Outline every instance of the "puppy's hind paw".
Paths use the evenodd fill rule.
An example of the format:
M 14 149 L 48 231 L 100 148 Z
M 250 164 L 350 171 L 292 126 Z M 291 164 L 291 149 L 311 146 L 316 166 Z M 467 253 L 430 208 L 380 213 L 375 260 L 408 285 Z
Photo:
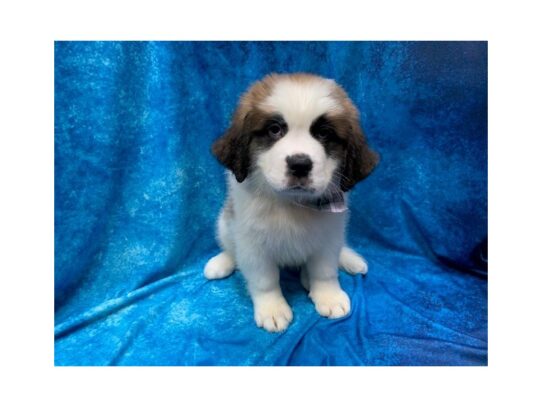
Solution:
M 347 273 L 352 274 L 360 274 L 365 275 L 368 271 L 368 267 L 367 263 L 364 258 L 355 252 L 351 249 L 347 247 L 342 247 L 339 258 L 339 266 L 344 269 Z
M 204 271 L 204 276 L 210 280 L 215 279 L 219 279 L 224 278 L 230 275 L 234 271 L 235 267 L 235 263 L 233 259 L 227 252 L 222 252 L 209 260 L 205 266 Z

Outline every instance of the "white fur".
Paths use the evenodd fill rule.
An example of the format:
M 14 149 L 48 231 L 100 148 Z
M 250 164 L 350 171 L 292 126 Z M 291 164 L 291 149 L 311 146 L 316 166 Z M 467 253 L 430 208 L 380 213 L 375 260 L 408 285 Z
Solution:
M 292 320 L 292 312 L 282 294 L 279 282 L 279 266 L 302 266 L 302 283 L 306 287 L 318 313 L 325 317 L 336 318 L 347 315 L 350 311 L 350 299 L 339 285 L 337 269 L 340 263 L 348 272 L 364 274 L 367 270 L 366 261 L 350 249 L 344 247 L 346 214 L 320 211 L 295 205 L 292 201 L 292 197 L 281 193 L 287 182 L 285 159 L 288 155 L 299 153 L 308 154 L 313 162 L 310 178 L 313 195 L 319 195 L 333 185 L 332 175 L 338 164 L 334 159 L 327 157 L 323 146 L 310 135 L 309 128 L 312 121 L 323 113 L 341 108 L 330 96 L 332 81 L 318 81 L 302 84 L 286 81 L 279 83 L 265 102 L 265 107 L 271 111 L 280 112 L 288 125 L 288 133 L 268 150 L 258 155 L 255 167 L 249 177 L 239 184 L 228 170 L 229 198 L 218 219 L 218 239 L 223 252 L 209 260 L 203 273 L 210 279 L 227 277 L 237 266 L 245 278 L 254 306 L 254 317 L 257 325 L 271 332 L 284 331 Z
M 317 80 L 306 83 L 297 81 L 290 79 L 285 79 L 276 84 L 271 94 L 260 106 L 268 112 L 280 112 L 284 117 L 289 126 L 298 126 L 303 127 L 312 122 L 313 119 L 325 113 L 337 112 L 341 112 L 342 107 L 331 95 L 336 85 L 334 81 L 330 80 Z

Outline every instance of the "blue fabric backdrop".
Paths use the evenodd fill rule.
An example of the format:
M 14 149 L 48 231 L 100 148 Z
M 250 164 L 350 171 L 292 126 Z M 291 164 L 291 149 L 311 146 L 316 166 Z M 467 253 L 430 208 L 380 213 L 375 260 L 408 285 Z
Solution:
M 55 364 L 62 365 L 487 365 L 487 130 L 487 44 L 483 42 L 144 42 L 59 42 L 55 44 Z M 250 300 L 239 272 L 224 280 L 206 282 L 202 272 L 206 260 L 218 252 L 213 226 L 225 194 L 223 170 L 209 152 L 211 143 L 225 130 L 241 93 L 254 81 L 271 72 L 307 71 L 330 77 L 341 83 L 359 108 L 370 144 L 382 155 L 378 169 L 351 193 L 350 245 L 367 258 L 371 269 L 366 277 L 341 274 L 341 283 L 352 299 L 352 314 L 336 321 L 319 317 L 292 270 L 283 272 L 283 289 L 295 315 L 287 332 L 273 335 L 255 327 Z

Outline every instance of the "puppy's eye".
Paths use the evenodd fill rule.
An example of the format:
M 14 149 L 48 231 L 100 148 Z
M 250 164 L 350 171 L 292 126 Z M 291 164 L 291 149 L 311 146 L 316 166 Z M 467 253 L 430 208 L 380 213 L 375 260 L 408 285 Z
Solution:
M 335 137 L 335 133 L 333 129 L 329 128 L 322 128 L 318 130 L 317 133 L 318 138 L 320 138 L 324 140 L 328 140 L 333 138 Z
M 273 123 L 267 128 L 268 135 L 274 138 L 278 138 L 282 137 L 283 133 L 283 129 L 279 124 L 275 123 Z

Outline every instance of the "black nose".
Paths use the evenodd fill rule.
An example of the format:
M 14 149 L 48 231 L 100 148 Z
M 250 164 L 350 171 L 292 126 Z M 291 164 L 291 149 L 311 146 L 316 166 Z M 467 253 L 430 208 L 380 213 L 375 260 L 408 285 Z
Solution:
M 313 164 L 311 158 L 306 154 L 295 154 L 286 158 L 287 165 L 290 172 L 293 176 L 299 177 L 303 177 L 308 175 L 312 168 Z

